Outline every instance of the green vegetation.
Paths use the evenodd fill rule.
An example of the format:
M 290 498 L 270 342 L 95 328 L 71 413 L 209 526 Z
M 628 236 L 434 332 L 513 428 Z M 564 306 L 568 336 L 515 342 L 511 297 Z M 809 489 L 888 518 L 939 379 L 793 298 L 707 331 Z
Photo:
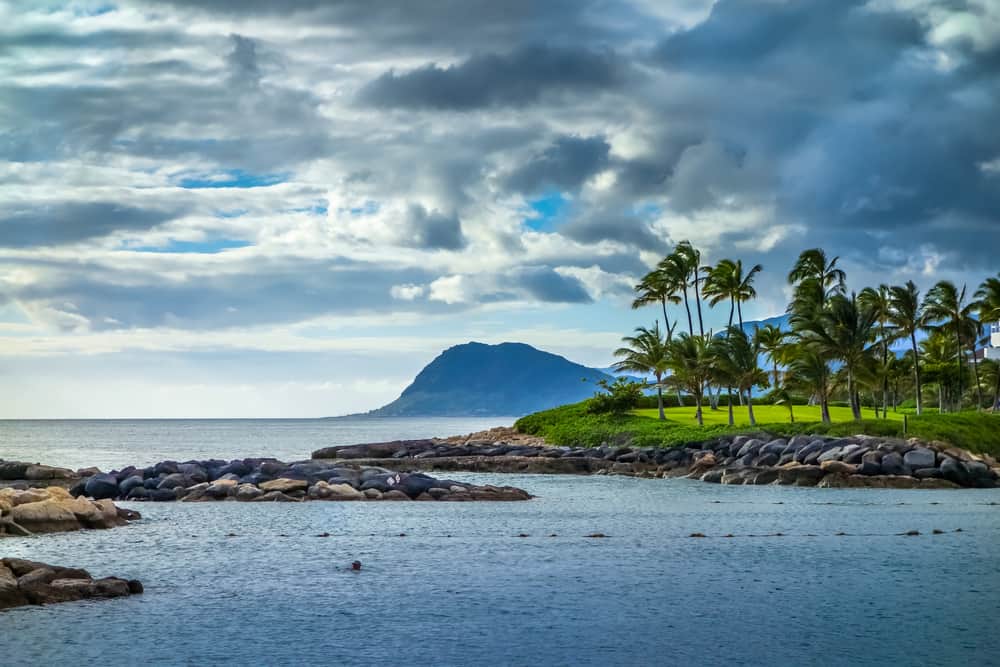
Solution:
M 801 433 L 844 436 L 862 433 L 887 437 L 904 437 L 902 415 L 892 415 L 888 418 L 853 420 L 850 407 L 830 407 L 831 417 L 846 420 L 827 423 L 813 421 L 818 414 L 818 407 L 796 407 L 797 421 L 789 424 L 784 406 L 757 406 L 761 423 L 754 427 L 746 425 L 731 427 L 724 423 L 725 412 L 705 410 L 705 426 L 694 425 L 694 407 L 665 409 L 669 418 L 662 421 L 656 418 L 657 410 L 641 410 L 625 415 L 599 414 L 588 412 L 586 401 L 528 415 L 518 420 L 515 425 L 522 432 L 541 436 L 554 445 L 597 446 L 603 444 L 665 447 L 700 442 L 724 434 L 765 432 L 777 435 L 789 436 Z M 987 453 L 1000 458 L 1000 415 L 970 412 L 957 414 L 929 414 L 908 416 L 906 436 L 945 442 L 978 453 Z M 864 410 L 862 416 L 875 415 L 873 410 Z M 798 421 L 800 411 L 807 421 Z M 717 414 L 720 421 L 713 421 Z
M 789 422 L 789 411 L 785 405 L 766 405 L 756 404 L 753 409 L 758 423 L 776 423 Z M 666 419 L 681 425 L 697 425 L 693 406 L 686 408 L 665 408 Z M 820 422 L 820 407 L 803 405 L 795 407 L 795 421 L 808 422 Z M 829 410 L 833 422 L 843 422 L 852 420 L 851 408 L 847 407 L 831 406 Z M 727 424 L 727 413 L 722 409 L 715 411 L 704 411 L 704 424 Z M 751 425 L 744 410 L 736 414 L 735 425 L 740 426 Z M 656 411 L 648 409 L 633 410 L 634 415 L 652 418 L 658 417 Z M 875 411 L 870 408 L 862 408 L 862 419 L 878 419 Z M 902 421 L 904 414 L 889 412 L 889 420 Z
M 663 389 L 673 389 L 682 405 L 682 393 L 694 401 L 694 418 L 700 426 L 715 420 L 705 418 L 703 404 L 707 401 L 714 412 L 725 395 L 727 424 L 735 427 L 734 393 L 751 426 L 755 423 L 753 389 L 771 388 L 770 395 L 786 406 L 791 421 L 797 399 L 804 397 L 819 407 L 819 421 L 832 425 L 835 420 L 830 408 L 836 400 L 846 402 L 855 421 L 864 420 L 863 403 L 874 405 L 873 418 L 887 420 L 902 399 L 912 396 L 918 415 L 922 414 L 926 399 L 935 400 L 939 413 L 960 413 L 966 409 L 1000 409 L 1000 367 L 995 361 L 979 360 L 982 324 L 1000 318 L 1000 277 L 985 279 L 972 299 L 966 299 L 967 288 L 943 280 L 936 283 L 923 298 L 912 281 L 900 286 L 881 285 L 848 292 L 846 274 L 821 247 L 803 251 L 786 277 L 793 294 L 787 308 L 789 331 L 768 327 L 750 332 L 743 331 L 742 304 L 757 297 L 753 279 L 764 269 L 758 264 L 744 272 L 742 260 L 720 259 L 714 266 L 702 265 L 702 253 L 684 240 L 635 286 L 633 309 L 659 303 L 666 324 L 663 336 L 657 323 L 623 339 L 625 346 L 615 351 L 619 369 L 655 376 L 660 421 L 669 419 L 663 411 Z M 728 324 L 722 335 L 704 331 L 702 300 L 710 307 L 728 306 Z M 670 323 L 668 305 L 683 305 L 688 331 L 674 335 L 682 314 Z M 898 341 L 909 343 L 910 350 L 902 358 L 891 350 Z M 917 345 L 917 332 L 927 332 L 927 339 Z M 692 314 L 692 300 L 699 324 L 696 331 Z M 766 370 L 759 366 L 762 357 L 771 363 Z

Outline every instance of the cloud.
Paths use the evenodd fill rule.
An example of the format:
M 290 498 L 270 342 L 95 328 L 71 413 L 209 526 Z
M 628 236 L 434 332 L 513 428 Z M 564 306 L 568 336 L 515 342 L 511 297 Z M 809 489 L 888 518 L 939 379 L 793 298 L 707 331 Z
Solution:
M 454 215 L 445 215 L 435 210 L 428 212 L 423 206 L 416 204 L 411 204 L 408 211 L 406 224 L 416 247 L 426 249 L 460 250 L 467 245 L 467 241 L 463 234 L 460 220 Z
M 607 166 L 610 146 L 603 137 L 560 136 L 551 145 L 509 174 L 505 180 L 505 184 L 509 189 L 526 194 L 535 194 L 549 188 L 564 190 L 576 190 L 589 178 Z
M 184 214 L 186 207 L 176 205 L 172 208 L 143 208 L 106 201 L 91 202 L 16 203 L 10 204 L 0 203 L 0 247 L 18 247 L 58 245 L 76 242 L 107 235 L 117 231 L 134 231 L 148 229 L 177 218 Z
M 619 87 L 626 79 L 626 63 L 610 52 L 535 46 L 528 46 L 506 54 L 476 55 L 459 64 L 443 67 L 432 64 L 398 74 L 394 70 L 384 73 L 361 90 L 359 98 L 362 103 L 375 107 L 466 111 L 480 108 L 509 106 L 520 107 L 539 102 L 543 97 L 569 93 L 594 93 Z

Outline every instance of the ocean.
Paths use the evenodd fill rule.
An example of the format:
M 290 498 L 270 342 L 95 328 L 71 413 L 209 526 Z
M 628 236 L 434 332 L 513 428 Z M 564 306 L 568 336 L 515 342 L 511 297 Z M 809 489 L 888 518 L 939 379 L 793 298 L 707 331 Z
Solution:
M 405 663 L 419 665 L 915 665 L 1000 664 L 1000 635 L 994 631 L 1000 604 L 1000 490 L 923 491 L 722 486 L 680 479 L 448 473 L 453 478 L 520 486 L 538 497 L 522 503 L 460 503 L 124 504 L 143 512 L 144 520 L 124 528 L 0 541 L 0 554 L 88 568 L 95 576 L 113 575 L 143 580 L 146 594 L 126 599 L 23 608 L 0 613 L 3 666 L 103 664 L 201 665 L 224 661 L 260 665 Z M 441 420 L 382 420 L 375 424 L 299 421 L 60 422 L 0 422 L 0 457 L 71 466 L 141 464 L 156 460 L 272 454 L 284 459 L 303 458 L 319 446 L 476 430 L 496 423 Z M 364 563 L 360 573 L 348 569 L 356 558 Z

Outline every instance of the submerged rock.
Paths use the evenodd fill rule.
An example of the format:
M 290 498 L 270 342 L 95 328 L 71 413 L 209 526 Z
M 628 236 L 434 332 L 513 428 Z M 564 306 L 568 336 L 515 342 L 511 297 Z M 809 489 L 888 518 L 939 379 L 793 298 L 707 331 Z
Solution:
M 123 597 L 144 592 L 142 584 L 136 580 L 128 580 L 112 577 L 94 580 L 86 570 L 49 565 L 23 559 L 5 558 L 0 561 L 0 610 L 27 605 L 37 605 L 88 599 Z

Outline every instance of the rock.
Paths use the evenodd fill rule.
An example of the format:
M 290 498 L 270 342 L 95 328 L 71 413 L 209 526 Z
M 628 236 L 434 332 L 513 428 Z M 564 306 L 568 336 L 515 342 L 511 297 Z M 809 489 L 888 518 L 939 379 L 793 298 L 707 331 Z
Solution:
M 258 487 L 266 493 L 275 492 L 288 493 L 294 491 L 306 491 L 309 485 L 307 481 L 302 480 L 283 478 L 279 478 L 274 480 L 266 482 L 262 482 Z
M 778 438 L 767 443 L 761 447 L 758 453 L 761 455 L 772 453 L 776 454 L 779 458 L 784 452 L 788 445 L 788 440 Z
M 73 479 L 75 476 L 74 472 L 68 469 L 36 464 L 37 465 L 29 465 L 26 469 L 24 475 L 24 479 L 35 481 L 54 479 Z
M 722 479 L 724 472 L 722 469 L 713 469 L 715 470 L 710 470 L 702 474 L 699 478 L 702 481 L 713 483 L 720 483 Z
M 160 481 L 156 488 L 160 490 L 171 490 L 177 488 L 185 488 L 192 485 L 191 481 L 183 474 L 178 472 L 169 474 Z
M 769 467 L 777 465 L 780 459 L 779 453 L 771 452 L 760 456 L 756 459 L 755 464 L 758 467 Z
M 363 493 L 366 499 L 373 500 L 380 500 L 382 496 L 382 493 L 376 489 L 368 488 Z
M 851 445 L 846 447 L 842 453 L 841 460 L 846 463 L 854 465 L 859 464 L 862 462 L 864 455 L 868 453 L 870 449 L 867 445 Z M 847 450 L 852 450 L 849 454 Z
M 94 579 L 84 570 L 54 566 L 17 559 L 4 559 L 0 564 L 0 609 L 32 604 L 45 604 L 95 598 L 119 597 L 142 592 L 142 584 L 137 581 L 130 582 L 116 578 Z
M 857 473 L 857 466 L 845 463 L 838 460 L 833 459 L 831 460 L 827 460 L 820 464 L 820 468 L 827 473 L 850 475 Z
M 935 467 L 928 467 L 924 468 L 919 468 L 913 471 L 913 476 L 919 479 L 934 478 L 941 478 L 943 475 L 940 469 Z
M 806 457 L 811 455 L 815 452 L 819 452 L 824 442 L 820 440 L 812 440 L 810 443 L 797 450 L 795 454 L 794 460 L 799 463 L 803 463 Z
M 746 483 L 756 485 L 769 485 L 777 482 L 780 476 L 781 470 L 778 468 L 769 468 L 760 471 L 747 478 Z
M 904 459 L 898 452 L 889 452 L 882 457 L 881 464 L 882 472 L 887 475 L 909 475 L 909 469 L 904 466 Z
M 882 475 L 882 468 L 879 463 L 871 460 L 862 460 L 858 467 L 857 474 L 868 476 L 878 475 Z
M 264 492 L 259 489 L 258 487 L 251 484 L 240 484 L 235 489 L 234 494 L 233 494 L 237 501 L 250 501 L 262 496 Z
M 252 502 L 299 502 L 296 499 L 278 490 L 272 490 L 252 499 Z
M 907 452 L 903 458 L 903 463 L 911 469 L 932 468 L 936 467 L 936 453 L 930 449 L 920 447 Z
M 148 496 L 149 500 L 157 502 L 166 502 L 173 501 L 177 499 L 176 495 L 172 489 L 154 489 L 150 491 Z
M 410 500 L 410 497 L 405 493 L 399 490 L 394 489 L 381 494 L 380 500 Z
M 764 443 L 757 439 L 750 439 L 744 443 L 738 451 L 736 455 L 739 458 L 752 454 L 753 455 L 757 455 Z
M 120 482 L 118 486 L 120 496 L 127 497 L 130 491 L 135 488 L 143 488 L 144 480 L 141 475 L 132 475 Z
M 827 474 L 820 466 L 812 465 L 798 465 L 794 466 L 790 466 L 779 469 L 778 483 L 784 485 L 807 486 L 814 486 Z
M 28 489 L 17 493 L 11 497 L 11 502 L 12 506 L 16 506 L 44 501 L 50 498 L 49 493 L 43 489 Z
M 79 530 L 81 526 L 74 513 L 55 500 L 49 499 L 38 502 L 34 502 L 15 506 L 11 511 L 11 517 L 13 521 L 34 533 L 43 533 Z
M 966 486 L 970 485 L 971 479 L 968 470 L 962 462 L 954 458 L 948 457 L 940 464 L 940 470 L 943 478 L 961 486 Z
M 84 491 L 87 496 L 95 499 L 112 499 L 119 496 L 119 489 L 117 480 L 113 475 L 102 473 L 90 477 L 85 484 Z
M 18 588 L 16 576 L 4 563 L 0 562 L 0 610 L 29 604 L 27 598 L 23 592 Z

